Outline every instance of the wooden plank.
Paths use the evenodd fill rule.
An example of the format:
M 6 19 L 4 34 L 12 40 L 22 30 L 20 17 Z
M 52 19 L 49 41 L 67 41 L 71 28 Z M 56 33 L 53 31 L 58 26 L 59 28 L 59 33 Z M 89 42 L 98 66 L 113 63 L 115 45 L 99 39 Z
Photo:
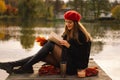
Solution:
M 12 74 L 6 79 L 9 80 L 112 80 L 98 65 L 92 60 L 89 61 L 89 66 L 97 66 L 99 68 L 99 72 L 98 76 L 88 77 L 82 78 L 78 78 L 77 75 L 73 75 L 73 76 L 66 75 L 66 76 L 67 77 L 63 78 L 59 75 L 49 75 L 39 76 L 38 73 L 38 69 L 40 68 L 41 64 L 40 62 L 36 64 L 32 67 L 34 67 L 34 73 L 32 74 Z

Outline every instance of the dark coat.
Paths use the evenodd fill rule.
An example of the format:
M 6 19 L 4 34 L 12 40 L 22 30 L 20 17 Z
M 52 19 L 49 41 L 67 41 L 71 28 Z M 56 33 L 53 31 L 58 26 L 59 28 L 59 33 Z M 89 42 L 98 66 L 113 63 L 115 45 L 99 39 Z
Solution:
M 72 39 L 71 39 L 68 41 L 70 45 L 70 47 L 65 49 L 67 50 L 62 53 L 68 55 L 66 56 L 67 64 L 67 74 L 76 74 L 77 73 L 77 69 L 84 69 L 88 67 L 89 58 L 90 54 L 91 45 L 91 41 L 87 42 L 86 43 L 86 38 L 82 31 L 79 31 L 79 40 L 81 43 L 80 45 L 76 40 Z M 63 38 L 66 39 L 66 36 Z

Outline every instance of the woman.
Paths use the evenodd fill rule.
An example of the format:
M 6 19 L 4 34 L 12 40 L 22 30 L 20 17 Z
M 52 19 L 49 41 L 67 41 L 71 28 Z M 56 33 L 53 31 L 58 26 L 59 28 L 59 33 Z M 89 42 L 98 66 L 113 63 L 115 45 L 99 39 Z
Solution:
M 71 75 L 76 74 L 82 70 L 83 70 L 88 67 L 89 58 L 91 45 L 91 37 L 90 35 L 81 23 L 79 22 L 81 18 L 81 15 L 77 12 L 73 10 L 68 10 L 70 11 L 65 12 L 64 16 L 65 22 L 65 30 L 62 36 L 63 38 L 64 39 L 60 41 L 60 45 L 64 47 L 61 47 L 57 45 L 53 42 L 48 41 L 38 52 L 38 53 L 33 56 L 20 60 L 12 62 L 2 63 L 0 63 L 0 67 L 1 69 L 5 69 L 7 72 L 11 73 L 13 72 L 18 74 L 27 73 L 33 73 L 33 70 L 32 65 L 40 61 L 44 61 L 48 63 L 57 67 L 59 67 L 59 63 L 61 62 L 62 58 L 66 61 L 67 61 L 67 69 L 66 73 Z M 17 66 L 21 66 L 21 67 L 17 69 L 12 69 Z M 65 54 L 67 56 L 65 56 L 61 54 Z

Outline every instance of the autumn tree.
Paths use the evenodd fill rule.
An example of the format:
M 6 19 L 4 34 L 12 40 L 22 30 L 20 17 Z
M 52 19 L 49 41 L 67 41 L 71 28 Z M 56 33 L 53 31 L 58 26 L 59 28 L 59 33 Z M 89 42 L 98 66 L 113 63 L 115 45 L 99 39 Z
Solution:
M 6 10 L 6 6 L 4 0 L 0 0 L 0 14 L 3 14 Z
M 29 18 L 27 17 L 32 18 L 33 18 L 37 16 L 38 18 L 38 16 L 42 16 L 45 15 L 45 10 L 46 12 L 45 8 L 45 4 L 44 6 L 43 0 L 20 0 L 18 7 L 19 11 L 19 15 L 24 18 Z
M 45 15 L 46 19 L 50 20 L 53 19 L 54 15 L 54 2 L 50 0 L 46 0 L 45 3 L 45 8 L 44 8 L 46 11 L 46 17 Z
M 118 5 L 114 7 L 111 12 L 112 12 L 113 17 L 118 20 L 120 21 L 120 5 Z

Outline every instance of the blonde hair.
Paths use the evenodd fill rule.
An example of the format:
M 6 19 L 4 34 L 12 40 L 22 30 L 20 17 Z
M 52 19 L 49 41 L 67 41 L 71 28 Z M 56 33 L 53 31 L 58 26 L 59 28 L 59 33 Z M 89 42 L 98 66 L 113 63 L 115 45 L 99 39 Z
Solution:
M 87 41 L 92 41 L 92 37 L 91 36 L 85 28 L 79 21 L 78 23 L 80 26 L 81 31 L 85 34 L 87 40 L 85 41 L 89 42 Z
M 78 36 L 78 30 L 81 30 L 85 36 L 86 38 L 86 42 L 91 41 L 92 41 L 92 38 L 85 28 L 80 22 L 74 21 L 74 26 L 76 27 L 72 27 L 74 28 L 70 31 L 68 29 L 66 25 L 65 28 L 65 33 L 64 31 L 63 36 L 67 35 L 67 40 L 71 39 L 72 38 L 76 40 L 78 40 L 76 41 L 80 44 L 83 44 L 79 41 Z

